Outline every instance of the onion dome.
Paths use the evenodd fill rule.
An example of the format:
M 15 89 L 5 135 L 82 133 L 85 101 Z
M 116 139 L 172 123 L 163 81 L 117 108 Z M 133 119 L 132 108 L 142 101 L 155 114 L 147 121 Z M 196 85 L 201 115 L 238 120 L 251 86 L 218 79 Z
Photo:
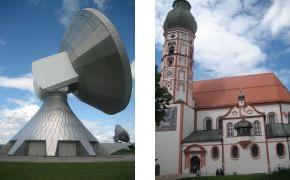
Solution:
M 197 30 L 197 24 L 194 17 L 193 16 L 190 11 L 191 7 L 190 3 L 188 1 L 184 0 L 175 0 L 172 6 L 173 8 L 167 15 L 166 19 L 163 25 L 163 27 L 164 31 L 165 31 L 172 28 L 183 28 L 187 29 L 191 31 L 195 34 Z

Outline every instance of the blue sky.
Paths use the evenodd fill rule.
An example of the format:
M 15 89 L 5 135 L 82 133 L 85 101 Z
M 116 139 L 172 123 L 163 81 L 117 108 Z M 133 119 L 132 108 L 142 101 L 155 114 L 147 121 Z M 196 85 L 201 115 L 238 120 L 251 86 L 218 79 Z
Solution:
M 13 1 L 7 0 L 0 1 L 0 20 L 1 24 L 0 31 L 0 144 L 8 141 L 31 117 L 38 109 L 42 103 L 38 100 L 34 94 L 32 86 L 31 62 L 58 52 L 61 40 L 74 13 L 80 9 L 87 7 L 92 7 L 97 9 L 104 13 L 111 21 L 119 32 L 127 50 L 132 69 L 134 72 L 135 60 L 135 43 L 134 30 L 135 26 L 134 9 L 134 0 L 125 1 L 105 0 L 62 0 L 58 1 L 38 0 Z M 131 99 L 129 104 L 125 110 L 115 115 L 107 115 L 81 102 L 75 97 L 70 95 L 68 99 L 71 107 L 76 114 L 91 131 L 100 141 L 112 141 L 113 130 L 115 125 L 119 124 L 128 130 L 134 141 L 135 113 L 135 80 L 133 80 L 133 90 Z
M 290 90 L 290 18 L 290 1 L 276 0 L 277 1 L 265 0 L 222 0 L 189 0 L 192 7 L 191 12 L 194 16 L 197 22 L 198 27 L 194 44 L 195 46 L 195 54 L 194 58 L 195 62 L 194 77 L 195 80 L 207 79 L 248 74 L 253 74 L 265 72 L 274 72 Z M 161 48 L 164 42 L 162 25 L 169 10 L 171 10 L 173 1 L 163 0 L 157 0 L 155 8 L 155 19 L 156 29 L 155 36 L 156 44 L 155 48 L 156 52 L 155 57 L 157 64 L 160 64 L 161 55 Z

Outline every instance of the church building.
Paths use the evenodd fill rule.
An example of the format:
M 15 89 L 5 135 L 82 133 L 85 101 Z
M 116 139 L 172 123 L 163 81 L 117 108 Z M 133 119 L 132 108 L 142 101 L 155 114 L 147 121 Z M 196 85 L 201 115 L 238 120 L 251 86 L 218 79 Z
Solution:
M 226 175 L 238 174 L 267 173 L 273 172 L 279 167 L 289 168 L 290 162 L 289 150 L 290 122 L 290 93 L 280 80 L 272 73 L 268 73 L 195 81 L 193 80 L 194 68 L 194 43 L 197 24 L 190 11 L 191 5 L 185 0 L 174 0 L 173 9 L 168 13 L 163 26 L 165 39 L 163 47 L 163 54 L 161 64 L 161 85 L 166 87 L 173 96 L 172 101 L 160 126 L 156 128 L 156 158 L 160 167 L 160 175 L 179 174 L 194 174 L 200 171 L 201 175 L 215 175 L 217 169 L 222 169 Z

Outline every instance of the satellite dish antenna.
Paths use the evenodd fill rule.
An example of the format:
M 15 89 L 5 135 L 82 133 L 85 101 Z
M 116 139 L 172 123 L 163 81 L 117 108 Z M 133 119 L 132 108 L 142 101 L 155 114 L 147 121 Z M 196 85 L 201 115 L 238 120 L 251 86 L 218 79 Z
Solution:
M 130 99 L 132 78 L 127 54 L 124 46 L 116 30 L 108 18 L 98 11 L 91 8 L 87 8 L 77 12 L 62 41 L 59 53 L 33 62 L 32 69 L 34 80 L 34 90 L 38 97 L 44 102 L 40 109 L 32 118 L 8 143 L 10 147 L 8 155 L 32 155 L 63 156 L 88 155 L 93 156 L 97 154 L 99 142 L 87 129 L 75 115 L 70 108 L 67 102 L 67 94 L 72 93 L 82 101 L 108 114 L 114 114 L 123 110 L 127 105 Z
M 128 133 L 124 128 L 119 125 L 116 125 L 115 128 L 115 135 L 113 137 L 114 142 L 116 142 L 116 143 L 121 141 L 122 142 L 128 142 L 130 141 L 130 137 Z

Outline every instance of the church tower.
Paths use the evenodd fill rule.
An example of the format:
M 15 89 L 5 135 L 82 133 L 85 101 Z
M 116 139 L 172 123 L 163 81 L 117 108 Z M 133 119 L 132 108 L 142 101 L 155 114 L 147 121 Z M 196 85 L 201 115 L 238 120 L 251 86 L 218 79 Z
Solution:
M 161 66 L 161 86 L 166 86 L 173 97 L 169 107 L 168 108 L 166 114 L 161 123 L 160 126 L 156 127 L 155 140 L 155 156 L 160 166 L 160 174 L 182 174 L 185 160 L 183 143 L 183 139 L 193 132 L 194 128 L 194 104 L 192 96 L 193 92 L 193 67 L 194 63 L 193 59 L 194 53 L 194 47 L 193 45 L 197 28 L 196 22 L 190 11 L 191 10 L 191 6 L 187 0 L 175 0 L 173 3 L 173 9 L 168 13 L 163 26 L 165 41 L 163 47 L 163 53 Z
M 163 47 L 163 53 L 161 67 L 161 72 L 162 76 L 161 83 L 162 86 L 166 86 L 173 97 L 172 99 L 172 103 L 178 103 L 182 102 L 189 106 L 193 107 L 194 105 L 192 99 L 193 72 L 193 68 L 194 62 L 193 58 L 194 52 L 194 47 L 193 45 L 197 28 L 196 22 L 190 11 L 191 5 L 185 0 L 175 0 L 173 4 L 173 9 L 169 12 L 163 25 L 165 41 Z

